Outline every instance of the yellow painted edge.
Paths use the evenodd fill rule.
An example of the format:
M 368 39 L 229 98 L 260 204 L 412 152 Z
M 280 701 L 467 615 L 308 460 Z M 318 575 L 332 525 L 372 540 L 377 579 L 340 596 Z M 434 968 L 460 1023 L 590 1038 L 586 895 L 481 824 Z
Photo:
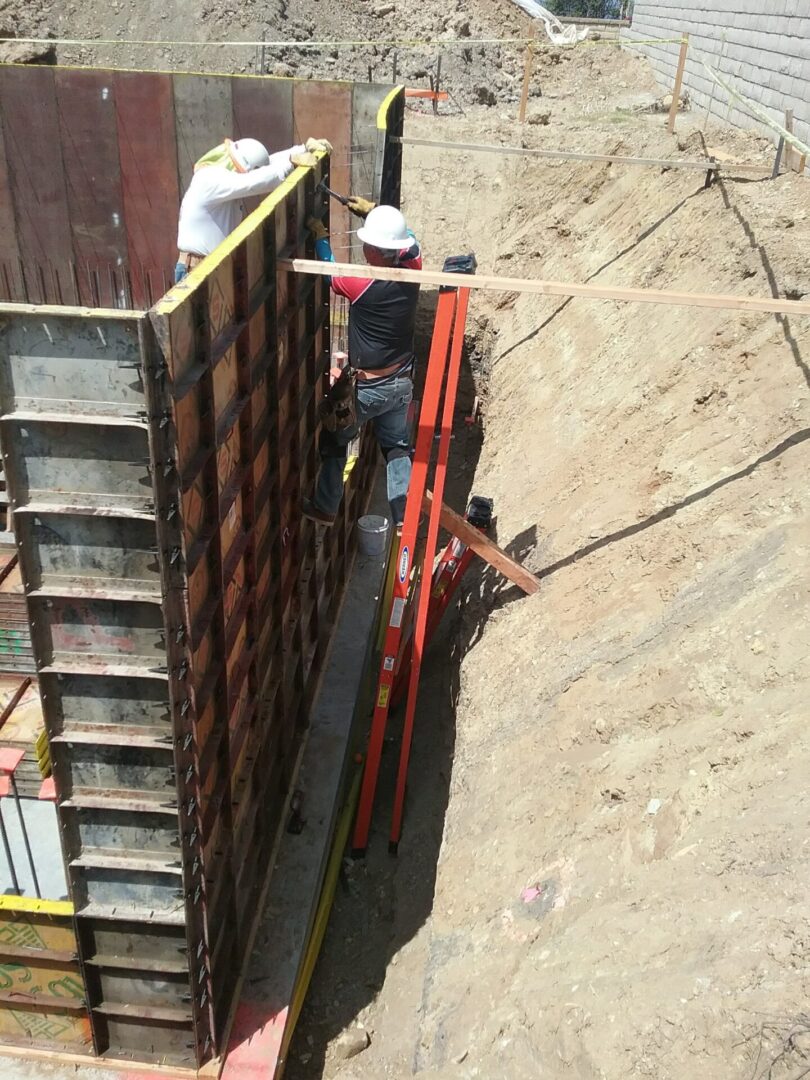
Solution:
M 169 316 L 181 305 L 194 290 L 232 254 L 240 244 L 249 238 L 259 224 L 268 218 L 273 212 L 304 178 L 309 171 L 310 166 L 297 166 L 287 178 L 265 198 L 258 208 L 245 218 L 225 240 L 178 284 L 173 286 L 157 303 L 153 309 L 158 315 Z M 325 156 L 325 152 L 317 151 L 316 156 L 319 160 Z
M 396 86 L 387 94 L 380 104 L 377 111 L 376 124 L 378 131 L 388 131 L 388 112 L 396 97 L 404 90 L 404 86 Z
M 29 914 L 38 914 L 67 917 L 74 916 L 74 905 L 69 901 L 43 900 L 20 896 L 8 895 L 0 895 L 0 911 L 7 911 L 12 913 Z
M 353 80 L 327 79 L 317 80 L 297 79 L 293 77 L 212 71 L 195 71 L 191 70 L 175 71 L 163 69 L 147 68 L 143 69 L 74 64 L 32 64 L 0 62 L 0 69 L 8 67 L 15 68 L 46 68 L 50 70 L 71 71 L 80 71 L 102 73 L 160 74 L 175 77 L 191 76 L 236 79 L 269 79 L 279 82 L 301 83 L 305 82 L 332 83 L 349 86 L 355 85 Z M 89 40 L 88 45 L 97 43 Z

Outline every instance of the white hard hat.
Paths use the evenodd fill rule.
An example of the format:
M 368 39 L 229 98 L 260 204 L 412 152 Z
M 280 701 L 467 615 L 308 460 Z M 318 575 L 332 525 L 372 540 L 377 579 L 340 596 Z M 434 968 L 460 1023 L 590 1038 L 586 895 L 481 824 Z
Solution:
M 263 144 L 257 140 L 250 138 L 243 138 L 232 143 L 231 150 L 246 172 L 269 164 L 269 153 Z
M 399 210 L 392 206 L 380 205 L 371 210 L 366 218 L 365 223 L 357 232 L 358 238 L 365 244 L 383 250 L 400 250 L 411 246 L 413 239 L 408 232 L 405 218 Z

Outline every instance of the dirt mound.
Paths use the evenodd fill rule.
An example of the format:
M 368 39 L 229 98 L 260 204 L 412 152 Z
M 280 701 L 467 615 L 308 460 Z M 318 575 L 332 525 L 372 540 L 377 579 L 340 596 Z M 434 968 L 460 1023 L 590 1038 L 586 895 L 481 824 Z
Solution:
M 381 0 L 350 0 L 334 5 L 319 0 L 247 0 L 243 3 L 224 4 L 217 0 L 188 0 L 182 4 L 168 4 L 160 0 L 34 0 L 4 0 L 0 13 L 16 24 L 20 35 L 121 41 L 121 45 L 59 46 L 59 62 L 105 66 L 251 73 L 257 70 L 257 50 L 252 48 L 204 49 L 172 42 L 261 40 L 371 41 L 380 43 L 372 46 L 313 48 L 267 47 L 266 68 L 269 74 L 310 78 L 392 81 L 394 70 L 394 49 L 387 41 L 449 41 L 442 53 L 441 81 L 460 105 L 478 101 L 482 90 L 488 89 L 497 100 L 517 100 L 523 66 L 523 47 L 464 46 L 464 39 L 525 36 L 530 20 L 509 0 L 470 3 L 454 0 L 442 5 L 386 3 Z M 425 87 L 436 70 L 437 49 L 416 45 L 398 48 L 396 59 L 398 80 Z M 135 46 L 127 43 L 138 39 L 170 42 L 164 46 Z

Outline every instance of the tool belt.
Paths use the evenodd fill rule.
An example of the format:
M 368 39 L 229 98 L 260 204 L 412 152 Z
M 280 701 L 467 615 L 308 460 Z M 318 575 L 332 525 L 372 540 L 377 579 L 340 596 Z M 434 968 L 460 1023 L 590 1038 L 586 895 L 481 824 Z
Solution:
M 343 368 L 340 376 L 330 388 L 319 408 L 319 417 L 324 427 L 331 432 L 339 432 L 355 426 L 357 422 L 356 383 L 357 373 L 348 365 Z
M 180 251 L 178 257 L 178 263 L 182 264 L 189 271 L 198 265 L 206 257 L 195 253 Z

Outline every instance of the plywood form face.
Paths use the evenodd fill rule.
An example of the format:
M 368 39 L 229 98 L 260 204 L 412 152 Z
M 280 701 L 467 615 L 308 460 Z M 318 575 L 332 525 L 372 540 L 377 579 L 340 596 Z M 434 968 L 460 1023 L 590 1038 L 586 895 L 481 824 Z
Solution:
M 9 906 L 0 907 L 0 1041 L 36 1047 L 61 1047 L 72 1052 L 88 1051 L 92 1044 L 89 1016 L 85 1004 L 85 987 L 78 961 L 76 937 L 71 916 L 50 914 L 48 908 L 71 908 L 68 904 L 42 905 L 27 902 L 22 910 Z
M 32 68 L 25 70 L 25 79 L 17 68 L 0 69 L 0 109 L 2 113 L 3 133 L 17 227 L 17 243 L 24 270 L 27 296 L 32 303 L 46 303 L 52 295 L 52 267 L 58 268 L 63 274 L 74 258 L 70 226 L 69 206 L 64 173 L 53 68 Z
M 352 86 L 340 83 L 320 83 L 297 81 L 294 85 L 293 114 L 294 120 L 294 136 L 297 142 L 303 142 L 310 136 L 328 138 L 335 149 L 329 160 L 328 186 L 343 194 L 350 194 L 352 182 L 352 161 L 357 157 L 352 141 Z M 358 224 L 346 208 L 332 199 L 330 210 L 330 236 L 336 259 L 348 258 L 350 253 L 350 229 Z
M 178 163 L 181 194 L 185 191 L 193 176 L 193 166 L 198 159 L 226 138 L 234 138 L 232 90 L 235 81 L 227 77 L 175 74 L 173 78 L 173 90 Z
M 235 80 L 233 84 L 233 139 L 249 137 L 257 139 L 263 143 L 271 154 L 291 147 L 296 141 L 293 130 L 293 81 L 266 78 L 258 80 Z M 262 201 L 256 198 L 245 201 L 247 209 L 252 212 Z
M 0 122 L 0 253 L 0 286 L 1 294 L 9 300 L 22 303 L 26 301 L 25 285 L 20 266 L 20 251 L 13 203 L 11 182 L 5 136 L 2 122 Z M 2 84 L 0 84 L 0 94 L 2 94 Z M 0 106 L 2 106 L 2 97 L 0 97 Z
M 169 286 L 177 254 L 176 239 L 176 217 L 180 200 L 174 124 L 173 84 L 171 76 L 144 72 L 118 72 L 113 75 L 118 129 L 119 152 L 133 299 L 137 307 L 147 307 L 162 295 Z
M 72 294 L 74 282 L 65 282 L 64 303 L 77 302 L 90 307 L 127 307 L 132 305 L 125 273 L 128 248 L 120 169 L 114 81 L 110 73 L 90 71 L 77 80 L 72 72 L 59 70 L 54 75 L 63 162 L 78 288 L 78 302 Z

